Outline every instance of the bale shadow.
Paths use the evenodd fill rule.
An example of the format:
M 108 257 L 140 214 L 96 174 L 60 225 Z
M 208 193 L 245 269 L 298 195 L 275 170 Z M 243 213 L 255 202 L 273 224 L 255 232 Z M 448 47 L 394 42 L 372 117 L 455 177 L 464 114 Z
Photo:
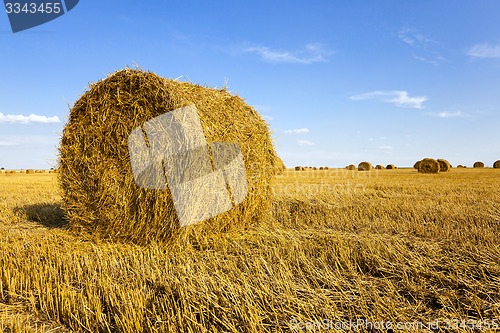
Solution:
M 63 228 L 67 227 L 68 222 L 62 209 L 60 204 L 35 204 L 33 205 L 28 205 L 15 209 L 15 214 L 24 214 L 29 221 L 38 223 L 48 228 Z

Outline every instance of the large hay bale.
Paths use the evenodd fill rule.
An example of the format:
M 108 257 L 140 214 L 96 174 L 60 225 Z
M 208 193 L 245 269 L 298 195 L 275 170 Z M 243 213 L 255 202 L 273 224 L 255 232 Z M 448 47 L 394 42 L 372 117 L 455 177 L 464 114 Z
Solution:
M 440 172 L 449 172 L 451 170 L 451 166 L 449 162 L 447 160 L 443 159 L 439 159 L 437 160 L 440 165 Z
M 356 170 L 356 166 L 352 164 L 349 165 L 345 167 L 347 168 L 345 169 L 350 170 Z
M 373 167 L 371 163 L 364 161 L 366 162 L 363 162 L 359 163 L 358 167 L 358 171 L 369 171 L 374 168 Z
M 418 172 L 422 173 L 438 173 L 440 170 L 440 164 L 437 160 L 430 158 L 426 158 L 420 161 Z
M 418 170 L 419 166 L 419 165 L 421 161 L 419 161 L 415 162 L 415 163 L 413 167 L 413 168 Z
M 381 170 L 385 169 L 385 167 L 379 164 L 380 165 L 376 165 L 375 169 Z
M 500 168 L 500 160 L 498 160 L 494 162 L 493 167 L 494 168 Z
M 386 169 L 397 169 L 397 168 L 394 164 L 390 164 L 386 166 Z
M 153 73 L 140 70 L 125 69 L 112 74 L 103 80 L 91 85 L 71 109 L 69 120 L 64 129 L 60 147 L 59 179 L 63 192 L 63 205 L 70 228 L 108 239 L 146 243 L 153 241 L 165 241 L 179 234 L 181 229 L 191 232 L 217 232 L 227 230 L 233 226 L 242 227 L 267 219 L 269 215 L 271 189 L 270 182 L 276 170 L 276 155 L 271 139 L 268 125 L 257 112 L 240 98 L 224 90 L 212 89 L 188 83 L 162 78 Z M 137 185 L 130 160 L 129 143 L 131 133 L 144 134 L 146 123 L 162 115 L 191 105 L 195 105 L 196 111 L 193 117 L 198 118 L 206 141 L 206 145 L 198 147 L 211 153 L 208 165 L 209 169 L 198 170 L 184 169 L 186 182 L 199 181 L 203 175 L 211 176 L 218 171 L 221 178 L 229 182 L 225 169 L 216 164 L 215 154 L 224 160 L 224 150 L 217 151 L 215 142 L 232 143 L 241 150 L 248 187 L 248 193 L 242 202 L 226 212 L 186 229 L 182 228 L 171 193 L 165 181 L 166 174 L 181 162 L 161 150 L 168 161 L 153 154 L 158 147 L 149 147 L 151 131 L 140 143 L 148 146 L 153 161 L 147 170 L 149 175 L 155 170 L 164 187 L 150 189 Z M 202 197 L 195 187 L 190 186 L 199 200 L 194 202 L 192 194 L 187 195 L 193 211 L 204 213 L 213 204 Z M 193 153 L 188 150 L 178 150 L 191 159 Z M 182 126 L 178 131 L 182 134 L 190 128 Z M 185 183 L 174 183 L 182 190 Z M 214 189 L 210 193 L 213 198 L 218 192 Z M 229 197 L 225 187 L 224 197 Z M 158 135 L 167 135 L 158 130 Z M 194 160 L 197 167 L 200 160 Z M 217 182 L 219 188 L 224 182 Z
M 484 166 L 485 166 L 483 162 L 478 161 L 474 163 L 473 166 L 475 168 L 484 168 Z
M 275 167 L 276 167 L 275 173 L 278 175 L 282 175 L 286 171 L 286 167 L 284 163 L 280 157 L 276 155 Z

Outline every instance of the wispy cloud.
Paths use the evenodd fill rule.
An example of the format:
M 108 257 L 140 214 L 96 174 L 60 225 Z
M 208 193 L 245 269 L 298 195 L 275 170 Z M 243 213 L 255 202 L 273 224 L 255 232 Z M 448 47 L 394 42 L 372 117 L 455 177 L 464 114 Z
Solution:
M 419 96 L 413 97 L 409 95 L 407 91 L 392 90 L 394 91 L 374 91 L 358 95 L 351 96 L 350 99 L 353 100 L 378 100 L 386 103 L 390 103 L 396 106 L 409 108 L 422 109 L 423 107 L 423 103 L 429 99 L 425 96 Z
M 485 43 L 480 43 L 482 44 L 477 44 L 472 46 L 467 52 L 468 55 L 472 57 L 483 58 L 500 58 L 500 44 L 493 45 Z
M 314 43 L 305 45 L 305 46 L 302 50 L 292 51 L 272 49 L 272 48 L 264 46 L 258 46 L 246 47 L 242 49 L 243 52 L 254 53 L 260 56 L 264 61 L 272 63 L 286 63 L 309 64 L 329 61 L 328 59 L 332 52 L 326 50 L 322 44 Z
M 31 123 L 41 123 L 45 124 L 54 123 L 60 123 L 59 117 L 55 116 L 50 117 L 32 114 L 28 115 L 29 116 L 21 115 L 5 115 L 2 113 L 0 113 L 0 123 L 20 123 L 24 124 Z
M 314 146 L 315 144 L 316 143 L 306 140 L 298 140 L 297 143 L 301 146 Z
M 411 47 L 412 51 L 412 57 L 416 60 L 434 65 L 437 65 L 441 62 L 445 62 L 445 58 L 442 56 L 435 50 L 438 45 L 438 43 L 429 37 L 425 35 L 418 32 L 417 30 L 408 28 L 401 28 L 398 33 L 398 38 L 404 43 Z
M 9 141 L 0 141 L 0 146 L 13 146 L 17 145 L 17 143 Z
M 392 154 L 393 152 L 393 146 L 389 145 L 385 145 L 377 147 L 385 153 L 388 154 Z
M 427 115 L 435 117 L 444 118 L 467 118 L 472 117 L 468 114 L 464 113 L 460 111 L 453 112 L 449 112 L 443 111 L 445 112 L 431 113 L 427 113 Z
M 405 43 L 409 45 L 414 46 L 420 44 L 425 44 L 429 43 L 434 41 L 433 40 L 427 36 L 418 32 L 417 30 L 408 28 L 401 28 L 398 33 L 398 37 Z
M 304 134 L 309 133 L 309 129 L 307 128 L 300 128 L 298 129 L 293 129 L 285 130 L 284 133 L 287 134 Z

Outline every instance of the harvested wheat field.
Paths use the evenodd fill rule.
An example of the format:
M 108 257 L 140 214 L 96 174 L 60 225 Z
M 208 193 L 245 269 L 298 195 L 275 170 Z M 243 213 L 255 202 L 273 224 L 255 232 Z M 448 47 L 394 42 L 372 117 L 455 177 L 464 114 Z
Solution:
M 320 171 L 306 170 L 302 172 L 287 170 L 273 179 L 271 196 L 272 216 L 266 221 L 220 233 L 192 234 L 167 245 L 151 244 L 144 246 L 89 239 L 68 229 L 60 208 L 62 204 L 56 174 L 0 174 L 0 316 L 0 332 L 257 332 L 320 331 L 318 324 L 333 330 L 349 323 L 360 324 L 353 331 L 369 331 L 370 324 L 385 321 L 423 325 L 440 320 L 441 327 L 462 321 L 488 323 L 489 327 L 500 318 L 500 180 L 495 169 L 458 169 L 451 173 L 423 174 L 413 169 L 377 170 L 358 172 L 332 168 Z M 452 332 L 468 332 L 472 330 L 460 327 Z M 417 325 L 403 331 L 415 332 Z

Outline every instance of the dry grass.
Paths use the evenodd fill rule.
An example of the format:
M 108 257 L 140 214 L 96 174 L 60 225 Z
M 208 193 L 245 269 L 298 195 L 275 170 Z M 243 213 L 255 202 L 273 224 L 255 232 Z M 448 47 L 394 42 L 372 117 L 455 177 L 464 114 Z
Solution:
M 440 318 L 445 320 L 500 319 L 500 178 L 494 169 L 462 169 L 436 176 L 421 174 L 413 170 L 354 172 L 343 169 L 308 170 L 299 173 L 289 170 L 273 182 L 273 218 L 260 224 L 219 234 L 199 234 L 180 239 L 166 247 L 154 244 L 143 246 L 91 240 L 77 236 L 64 228 L 55 174 L 22 175 L 0 175 L 0 295 L 0 332 L 256 332 L 289 331 L 291 321 L 314 322 L 326 319 L 335 322 L 364 319 L 371 321 L 426 322 Z M 458 329 L 453 332 L 468 332 L 472 330 Z

